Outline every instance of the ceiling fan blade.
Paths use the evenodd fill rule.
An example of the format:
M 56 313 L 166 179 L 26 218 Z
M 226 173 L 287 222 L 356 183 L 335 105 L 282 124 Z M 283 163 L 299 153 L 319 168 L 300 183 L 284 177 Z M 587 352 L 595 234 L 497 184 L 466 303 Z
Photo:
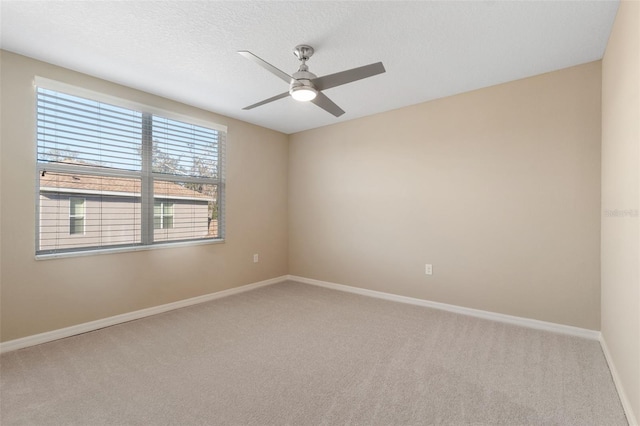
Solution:
M 326 96 L 322 92 L 318 92 L 317 95 L 311 102 L 328 112 L 337 117 L 339 117 L 346 112 L 343 110 Z
M 243 110 L 249 110 L 262 105 L 281 99 L 286 97 L 290 95 L 288 91 L 272 97 L 252 105 L 243 108 Z
M 238 51 L 239 54 L 255 63 L 264 68 L 284 81 L 288 84 L 291 82 L 292 78 L 291 76 L 272 65 L 248 51 Z
M 316 78 L 311 81 L 317 90 L 324 90 L 352 82 L 379 74 L 384 73 L 385 69 L 382 62 L 372 64 L 336 73 Z

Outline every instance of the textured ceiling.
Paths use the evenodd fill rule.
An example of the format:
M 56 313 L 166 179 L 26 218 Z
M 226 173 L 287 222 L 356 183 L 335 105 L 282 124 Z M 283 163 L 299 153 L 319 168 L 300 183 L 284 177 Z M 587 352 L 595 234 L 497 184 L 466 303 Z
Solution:
M 9 1 L 1 0 L 1 48 L 286 133 L 293 133 L 596 60 L 602 58 L 618 5 L 618 1 L 513 1 L 313 2 L 123 1 Z M 317 51 L 308 63 L 310 71 L 320 76 L 380 61 L 388 71 L 384 74 L 328 90 L 324 93 L 345 110 L 346 114 L 337 119 L 311 103 L 299 103 L 289 97 L 249 111 L 241 108 L 288 90 L 286 83 L 237 54 L 237 50 L 249 50 L 289 74 L 297 70 L 298 62 L 291 49 L 300 43 L 311 44 Z

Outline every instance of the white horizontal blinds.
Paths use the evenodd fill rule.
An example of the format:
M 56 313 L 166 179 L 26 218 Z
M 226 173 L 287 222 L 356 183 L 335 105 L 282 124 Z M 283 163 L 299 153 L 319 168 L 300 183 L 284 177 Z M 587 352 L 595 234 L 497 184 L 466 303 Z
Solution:
M 189 176 L 197 178 L 210 178 L 217 179 L 219 174 L 219 137 L 220 131 L 178 121 L 154 115 L 152 120 L 153 134 L 153 172 L 177 176 Z
M 38 87 L 37 92 L 37 150 L 39 189 L 39 205 L 38 254 L 137 244 L 141 242 L 140 228 L 141 216 L 141 187 L 139 175 L 141 168 L 141 113 L 136 111 Z
M 158 243 L 217 238 L 222 238 L 222 153 L 225 132 L 51 90 L 37 87 L 37 127 L 38 195 L 37 254 L 43 254 Z
M 154 180 L 154 238 L 155 242 L 195 239 L 220 238 L 219 216 L 217 209 L 217 185 L 211 184 L 199 184 L 191 182 L 182 182 L 159 180 Z
M 140 179 L 58 172 L 43 170 L 39 176 L 39 253 L 52 253 L 93 248 L 103 248 L 139 244 L 141 240 L 140 228 L 141 214 Z
M 38 150 L 38 162 L 59 163 L 108 168 L 120 170 L 141 171 L 140 153 L 142 128 L 141 126 L 142 114 L 136 111 L 41 88 L 37 89 Z
M 220 158 L 220 141 L 222 132 L 215 130 L 154 115 L 152 121 L 153 166 L 154 184 L 154 242 L 215 238 L 220 238 L 220 228 L 218 224 L 218 187 L 221 181 Z

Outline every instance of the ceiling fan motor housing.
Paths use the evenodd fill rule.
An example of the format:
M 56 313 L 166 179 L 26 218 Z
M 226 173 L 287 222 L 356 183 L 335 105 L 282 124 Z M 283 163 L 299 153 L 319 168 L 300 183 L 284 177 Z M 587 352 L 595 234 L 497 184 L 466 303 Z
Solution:
M 314 74 L 305 70 L 300 70 L 292 75 L 293 79 L 291 80 L 290 87 L 290 92 L 297 90 L 302 87 L 310 88 L 311 89 L 316 90 L 311 80 L 318 77 Z

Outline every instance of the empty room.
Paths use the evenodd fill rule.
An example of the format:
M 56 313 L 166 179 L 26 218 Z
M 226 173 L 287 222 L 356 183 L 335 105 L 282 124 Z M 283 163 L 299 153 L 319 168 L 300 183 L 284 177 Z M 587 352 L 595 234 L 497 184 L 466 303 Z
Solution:
M 572 1 L 24 1 L 0 0 L 0 424 L 12 425 L 638 425 L 640 411 L 640 1 Z

